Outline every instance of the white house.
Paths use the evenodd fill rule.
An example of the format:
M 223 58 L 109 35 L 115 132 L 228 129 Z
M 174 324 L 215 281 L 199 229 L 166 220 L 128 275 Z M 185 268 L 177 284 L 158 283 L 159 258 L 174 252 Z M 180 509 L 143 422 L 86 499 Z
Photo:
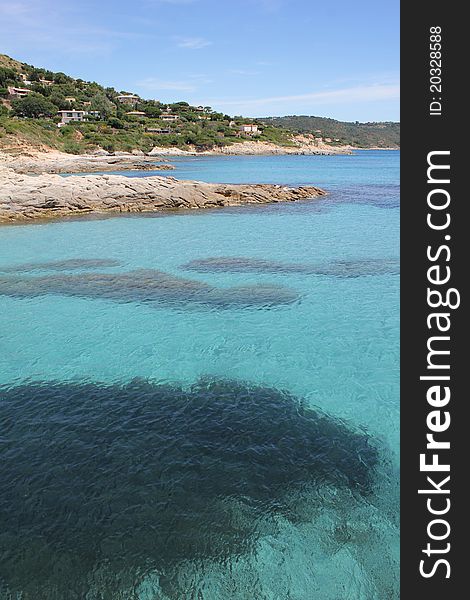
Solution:
M 171 129 L 167 128 L 146 128 L 146 132 L 156 134 L 170 134 L 172 133 Z
M 137 104 L 140 100 L 139 96 L 132 94 L 122 94 L 117 96 L 117 101 L 123 104 L 132 105 L 133 105 Z
M 159 118 L 160 119 L 163 121 L 176 121 L 180 118 L 179 117 L 178 115 L 171 114 L 165 113 L 167 114 L 161 114 Z
M 85 116 L 89 115 L 97 119 L 100 117 L 99 111 L 72 110 L 61 110 L 57 112 L 61 118 L 61 122 L 57 125 L 60 127 L 67 124 L 71 122 L 81 122 L 85 120 Z
M 254 124 L 244 124 L 239 127 L 239 131 L 244 134 L 253 135 L 258 135 L 261 133 L 258 127 L 258 125 Z
M 12 99 L 23 98 L 28 95 L 31 91 L 30 89 L 10 86 L 8 88 L 8 95 L 9 99 Z
M 27 75 L 22 73 L 21 72 L 20 76 L 22 80 L 24 85 L 31 85 L 32 82 L 29 80 Z

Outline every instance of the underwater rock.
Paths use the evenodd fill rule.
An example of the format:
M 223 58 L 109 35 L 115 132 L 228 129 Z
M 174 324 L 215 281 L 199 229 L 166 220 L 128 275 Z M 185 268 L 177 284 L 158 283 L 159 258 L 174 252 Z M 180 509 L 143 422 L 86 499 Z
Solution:
M 301 264 L 292 264 L 261 259 L 238 257 L 211 257 L 202 259 L 196 259 L 182 265 L 182 269 L 199 272 L 206 272 L 253 273 L 292 273 L 305 272 L 306 266 Z
M 181 306 L 193 305 L 214 308 L 267 308 L 292 303 L 299 299 L 298 293 L 283 286 L 275 285 L 256 285 L 227 288 L 217 288 L 198 281 L 181 278 L 157 270 L 141 269 L 122 273 L 91 273 L 48 275 L 32 277 L 0 277 L 0 294 L 18 298 L 30 298 L 49 294 L 107 300 L 124 303 L 131 302 L 139 302 L 152 305 Z
M 287 263 L 261 259 L 240 257 L 211 257 L 189 261 L 181 267 L 184 269 L 199 272 L 212 272 L 278 274 L 299 274 L 322 275 L 345 278 L 399 273 L 399 260 L 394 258 L 347 259 L 341 260 L 332 260 L 328 262 L 315 264 L 307 263 Z
M 54 261 L 25 263 L 13 266 L 5 267 L 0 267 L 0 271 L 5 272 L 27 272 L 41 270 L 59 271 L 89 269 L 95 269 L 120 266 L 121 262 L 111 259 L 88 259 L 74 258 Z
M 353 278 L 367 276 L 373 276 L 390 274 L 395 275 L 400 273 L 400 263 L 398 259 L 390 258 L 376 258 L 378 259 L 334 260 L 317 267 L 315 272 L 316 274 L 342 278 Z
M 0 389 L 3 475 L 0 484 L 0 580 L 18 591 L 34 590 L 23 599 L 85 598 L 87 586 L 86 575 L 102 563 L 116 573 L 141 569 L 164 569 L 183 561 L 208 557 L 219 560 L 250 551 L 260 534 L 260 520 L 279 513 L 289 516 L 288 502 L 295 489 L 328 486 L 367 496 L 372 490 L 379 452 L 368 434 L 307 406 L 300 400 L 280 390 L 231 381 L 203 380 L 188 389 L 136 380 L 124 385 L 43 382 Z M 247 509 L 236 516 L 230 514 L 235 500 Z M 121 577 L 114 577 L 115 593 L 123 583 Z M 112 590 L 102 598 L 116 598 Z M 75 597 L 66 593 L 73 588 Z

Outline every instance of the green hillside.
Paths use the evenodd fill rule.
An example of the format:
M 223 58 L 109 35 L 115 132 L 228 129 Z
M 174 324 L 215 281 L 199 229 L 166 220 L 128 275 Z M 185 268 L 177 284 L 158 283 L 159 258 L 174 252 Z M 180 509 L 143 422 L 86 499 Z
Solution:
M 283 128 L 295 133 L 311 133 L 324 138 L 330 138 L 334 143 L 342 145 L 346 144 L 364 148 L 375 147 L 388 147 L 397 148 L 400 144 L 400 124 L 393 122 L 373 122 L 369 123 L 349 122 L 343 122 L 328 118 L 312 116 L 286 116 L 284 117 L 270 117 L 260 119 L 263 123 Z
M 186 148 L 191 147 L 201 151 L 252 139 L 251 135 L 240 132 L 240 125 L 251 123 L 259 126 L 261 132 L 253 138 L 283 146 L 293 146 L 295 134 L 309 132 L 319 137 L 332 138 L 331 144 L 351 144 L 362 147 L 379 146 L 398 146 L 399 124 L 392 123 L 376 124 L 355 124 L 314 117 L 286 117 L 263 119 L 251 119 L 235 117 L 215 111 L 211 107 L 193 106 L 184 101 L 165 104 L 153 99 L 142 99 L 129 90 L 118 90 L 64 74 L 22 63 L 0 53 L 0 150 L 14 152 L 30 149 L 51 148 L 76 154 L 98 149 L 113 151 L 125 151 L 140 150 L 148 153 L 154 146 Z M 86 111 L 80 122 L 65 123 L 57 111 Z
M 239 128 L 243 123 L 262 123 L 240 117 L 234 118 L 206 107 L 194 107 L 183 101 L 163 105 L 157 100 L 138 98 L 130 104 L 122 103 L 118 97 L 133 92 L 128 90 L 118 90 L 45 69 L 19 62 L 5 55 L 0 55 L 0 149 L 12 151 L 19 147 L 48 147 L 72 153 L 80 153 L 99 148 L 111 151 L 151 150 L 154 146 L 186 148 L 190 146 L 200 150 L 229 145 L 235 142 L 245 141 L 247 137 L 240 137 Z M 293 144 L 291 133 L 278 127 L 264 126 L 260 135 L 256 139 L 288 146 Z M 56 114 L 60 110 L 98 111 L 99 115 L 86 115 L 84 122 L 73 122 L 57 128 L 61 118 Z M 27 96 L 22 98 L 12 98 L 11 87 L 27 89 Z M 175 119 L 169 120 L 168 114 Z

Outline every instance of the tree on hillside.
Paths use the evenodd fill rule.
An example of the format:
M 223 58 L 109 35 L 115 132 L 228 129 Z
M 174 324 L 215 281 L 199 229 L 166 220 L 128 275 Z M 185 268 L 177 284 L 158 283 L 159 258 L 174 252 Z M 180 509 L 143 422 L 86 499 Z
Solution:
M 65 99 L 65 95 L 58 90 L 52 90 L 52 91 L 49 97 L 49 101 L 56 105 L 59 109 L 64 108 L 68 108 L 68 103 L 66 103 Z
M 124 127 L 124 123 L 119 119 L 115 117 L 111 117 L 107 120 L 107 124 L 112 128 L 117 129 L 123 129 Z
M 69 76 L 68 76 L 61 72 L 59 72 L 53 74 L 53 80 L 55 84 L 63 84 L 72 83 L 73 79 Z
M 106 87 L 104 91 L 107 98 L 112 101 L 115 99 L 118 94 L 116 90 L 112 87 Z
M 4 87 L 17 81 L 18 77 L 17 73 L 12 69 L 3 67 L 0 67 L 0 87 Z
M 39 94 L 31 93 L 22 99 L 16 99 L 12 101 L 12 107 L 16 115 L 18 115 L 33 118 L 37 118 L 43 116 L 51 116 L 57 113 L 57 107 L 48 100 Z
M 44 70 L 34 68 L 29 75 L 29 80 L 38 82 L 44 75 Z
M 71 83 L 67 83 L 63 84 L 56 84 L 47 88 L 51 91 L 51 95 L 54 91 L 62 93 L 65 96 L 73 96 L 73 97 L 77 96 L 78 89 Z
M 96 93 L 91 99 L 91 110 L 99 111 L 101 115 L 105 118 L 112 114 L 116 113 L 116 107 L 113 102 L 108 99 L 104 93 Z
M 145 104 L 144 106 L 143 104 L 141 109 L 139 106 L 139 110 L 143 110 L 149 118 L 158 118 L 161 114 L 161 110 L 157 107 L 153 105 L 149 104 Z
M 87 93 L 91 96 L 93 96 L 99 94 L 104 94 L 104 91 L 102 86 L 95 82 L 88 82 L 86 83 L 86 87 Z
M 36 93 L 46 96 L 50 95 L 51 91 L 48 86 L 46 86 L 38 82 L 33 82 L 30 87 L 31 90 Z

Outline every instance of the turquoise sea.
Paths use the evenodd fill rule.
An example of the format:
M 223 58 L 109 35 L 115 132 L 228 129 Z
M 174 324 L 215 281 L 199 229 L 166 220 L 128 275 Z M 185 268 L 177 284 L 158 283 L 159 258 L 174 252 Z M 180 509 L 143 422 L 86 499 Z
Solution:
M 75 220 L 0 228 L 0 599 L 31 600 L 394 600 L 399 598 L 399 393 L 399 151 L 363 151 L 351 156 L 204 157 L 171 159 L 174 177 L 219 182 L 262 182 L 317 185 L 329 191 L 328 197 L 299 202 L 154 215 Z

